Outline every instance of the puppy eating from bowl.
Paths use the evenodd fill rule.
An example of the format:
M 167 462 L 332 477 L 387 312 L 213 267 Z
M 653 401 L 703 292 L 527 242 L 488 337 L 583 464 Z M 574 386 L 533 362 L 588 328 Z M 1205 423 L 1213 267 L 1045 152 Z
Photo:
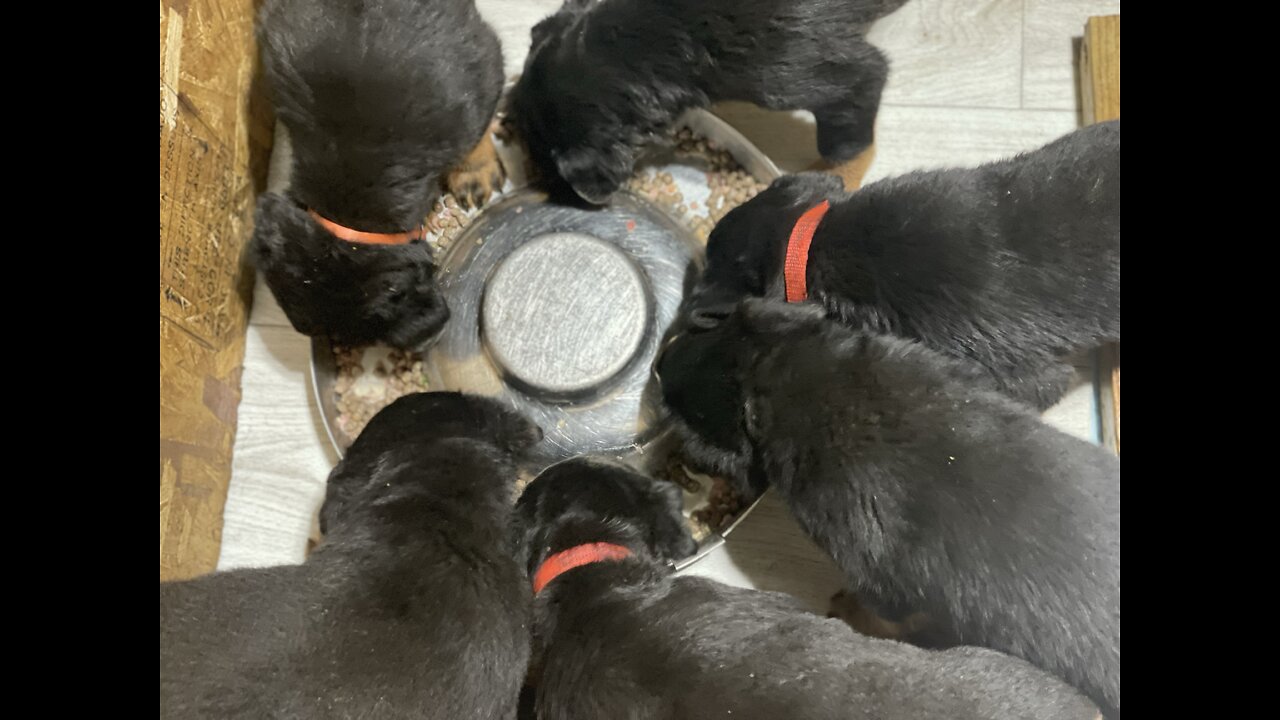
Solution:
M 1078 130 L 1032 152 L 973 168 L 915 172 L 873 183 L 850 195 L 829 174 L 809 173 L 782 177 L 754 198 L 728 213 L 709 235 L 706 270 L 688 300 L 684 318 L 706 327 L 732 310 L 740 300 L 751 296 L 821 304 L 831 316 L 855 328 L 913 338 L 946 355 L 978 364 L 989 373 L 1003 393 L 1043 411 L 1061 399 L 1074 372 L 1067 356 L 1120 338 L 1120 122 L 1114 121 Z
M 160 585 L 160 718 L 489 718 L 514 720 L 529 653 L 529 591 L 523 575 L 510 556 L 508 525 L 517 459 L 542 437 L 536 425 L 491 400 L 454 393 L 421 393 L 402 397 L 376 415 L 331 474 L 320 518 L 324 539 L 301 565 L 236 570 Z
M 875 121 L 888 72 L 887 58 L 863 37 L 867 24 L 899 8 L 906 0 L 796 0 L 713 0 L 702 2 L 672 0 L 567 0 L 560 10 L 533 28 L 531 46 L 522 75 L 511 93 L 508 120 L 524 142 L 543 181 L 556 193 L 603 205 L 632 173 L 641 149 L 658 139 L 682 112 L 724 100 L 746 101 L 773 110 L 810 110 L 815 116 L 819 154 L 830 164 L 841 165 L 856 158 L 873 144 Z
M 313 336 L 327 335 L 340 344 L 359 345 L 381 342 L 406 350 L 421 349 L 437 335 L 450 314 L 434 283 L 436 269 L 426 243 L 424 221 L 443 188 L 452 192 L 465 205 L 478 205 L 502 185 L 503 171 L 488 131 L 502 90 L 502 55 L 496 34 L 481 18 L 471 0 L 385 0 L 375 3 L 352 3 L 345 0 L 267 0 L 259 15 L 258 36 L 264 71 L 278 120 L 287 128 L 292 152 L 291 183 L 286 193 L 265 193 L 258 202 L 252 247 L 255 264 L 296 331 Z
M 532 705 L 537 717 L 564 720 L 625 717 L 637 720 L 679 720 L 711 717 L 809 720 L 845 718 L 888 720 L 1094 720 L 1097 708 L 1069 686 L 1021 660 L 989 650 L 965 647 L 936 653 L 893 641 L 862 637 L 842 623 L 809 613 L 786 594 L 731 587 L 700 577 L 673 577 L 670 562 L 688 555 L 695 549 L 681 518 L 679 489 L 611 461 L 581 457 L 550 467 L 526 488 L 516 506 L 519 560 L 528 572 L 534 589 L 533 664 L 538 669 Z
M 888 620 L 905 620 L 920 611 L 947 637 L 1021 657 L 1079 687 L 1111 717 L 1120 716 L 1120 464 L 1114 453 L 1051 428 L 1029 408 L 1002 395 L 983 368 L 941 355 L 917 342 L 854 330 L 827 319 L 818 306 L 754 299 L 745 301 L 709 328 L 692 327 L 669 340 L 655 367 L 664 398 L 683 430 L 685 456 L 732 479 L 746 498 L 770 487 L 788 506 L 803 530 L 837 563 L 858 600 Z

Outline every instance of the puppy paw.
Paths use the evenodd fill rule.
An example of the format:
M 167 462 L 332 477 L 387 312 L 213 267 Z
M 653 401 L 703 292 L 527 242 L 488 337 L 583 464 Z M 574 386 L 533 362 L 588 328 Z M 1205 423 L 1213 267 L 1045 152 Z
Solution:
M 480 143 L 454 168 L 446 176 L 446 188 L 464 208 L 468 209 L 481 207 L 496 192 L 501 190 L 505 177 L 505 172 L 497 153 L 491 133 L 487 130 Z

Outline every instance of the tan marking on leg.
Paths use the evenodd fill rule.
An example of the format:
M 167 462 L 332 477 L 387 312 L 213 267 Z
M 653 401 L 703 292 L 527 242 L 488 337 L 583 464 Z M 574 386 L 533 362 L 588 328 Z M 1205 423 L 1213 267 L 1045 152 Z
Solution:
M 484 135 L 481 140 L 458 165 L 449 171 L 445 179 L 446 188 L 464 208 L 480 207 L 496 192 L 501 190 L 505 177 L 505 172 L 494 145 L 491 127 Z

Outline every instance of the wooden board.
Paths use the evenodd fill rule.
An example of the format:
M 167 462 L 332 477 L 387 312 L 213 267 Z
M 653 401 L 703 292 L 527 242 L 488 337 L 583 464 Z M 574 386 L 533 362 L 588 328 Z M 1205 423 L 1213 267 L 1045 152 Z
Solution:
M 1086 24 L 1082 47 L 1080 63 L 1084 117 L 1086 125 L 1120 118 L 1120 15 L 1090 17 Z
M 1084 122 L 1088 124 L 1120 118 L 1120 15 L 1090 17 L 1086 24 L 1080 61 Z M 1120 449 L 1120 352 L 1119 343 L 1102 349 L 1099 354 L 1101 423 L 1104 443 L 1119 455 Z
M 252 275 L 243 262 L 255 191 L 263 186 L 271 135 L 271 117 L 254 81 L 257 65 L 252 29 L 256 6 L 251 0 L 160 0 L 160 579 L 186 578 L 214 570 L 218 558 L 222 511 L 229 479 Z

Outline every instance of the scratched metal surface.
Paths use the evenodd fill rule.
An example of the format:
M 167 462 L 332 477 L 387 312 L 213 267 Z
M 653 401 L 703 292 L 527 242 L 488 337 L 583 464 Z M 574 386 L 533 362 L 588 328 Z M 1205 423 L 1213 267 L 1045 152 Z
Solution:
M 527 393 L 570 400 L 595 394 L 612 381 L 634 360 L 650 329 L 651 309 L 648 274 L 621 247 L 583 232 L 551 231 L 528 240 L 501 260 L 484 286 L 479 317 L 483 348 L 508 379 Z
M 431 387 L 467 391 L 504 399 L 531 417 L 545 432 L 534 461 L 544 465 L 584 452 L 625 454 L 643 449 L 663 426 L 664 414 L 650 369 L 662 333 L 674 318 L 687 280 L 700 269 L 702 249 L 689 231 L 649 204 L 625 192 L 607 207 L 593 210 L 548 204 L 540 193 L 522 189 L 492 205 L 454 241 L 441 261 L 440 286 L 453 315 L 424 363 Z

